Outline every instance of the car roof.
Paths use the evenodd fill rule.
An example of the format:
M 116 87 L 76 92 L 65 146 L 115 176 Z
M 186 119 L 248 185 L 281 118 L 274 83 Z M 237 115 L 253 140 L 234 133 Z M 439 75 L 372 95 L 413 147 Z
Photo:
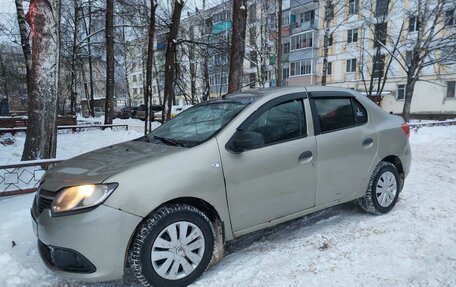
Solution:
M 355 90 L 344 88 L 328 86 L 302 86 L 300 87 L 284 87 L 280 88 L 274 87 L 275 88 L 255 89 L 249 90 L 237 93 L 227 94 L 223 96 L 223 99 L 231 99 L 235 100 L 243 98 L 251 97 L 255 97 L 255 100 L 262 97 L 266 96 L 273 95 L 273 94 L 278 96 L 286 94 L 304 92 L 310 93 L 315 92 L 341 92 L 340 94 L 336 93 L 331 93 L 325 94 L 323 93 L 318 95 L 319 97 L 323 96 L 334 97 L 341 96 L 339 97 L 347 96 L 346 92 L 354 95 L 358 94 Z

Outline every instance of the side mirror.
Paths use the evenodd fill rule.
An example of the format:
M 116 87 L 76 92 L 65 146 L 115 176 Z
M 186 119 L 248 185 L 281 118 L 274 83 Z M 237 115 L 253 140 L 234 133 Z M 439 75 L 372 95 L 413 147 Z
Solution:
M 227 146 L 231 151 L 239 153 L 248 150 L 264 147 L 265 145 L 264 137 L 261 133 L 250 131 L 238 131 L 230 141 Z

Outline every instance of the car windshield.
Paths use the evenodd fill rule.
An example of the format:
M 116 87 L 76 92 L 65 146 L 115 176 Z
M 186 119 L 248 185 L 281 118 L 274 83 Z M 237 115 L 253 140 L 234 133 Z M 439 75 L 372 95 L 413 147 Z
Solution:
M 160 143 L 171 145 L 187 147 L 192 147 L 204 142 L 213 137 L 216 133 L 222 129 L 244 108 L 253 100 L 242 101 L 240 100 L 217 100 L 215 101 L 209 101 L 199 105 L 189 108 L 178 115 L 174 118 L 153 131 L 147 136 L 147 140 L 151 142 Z

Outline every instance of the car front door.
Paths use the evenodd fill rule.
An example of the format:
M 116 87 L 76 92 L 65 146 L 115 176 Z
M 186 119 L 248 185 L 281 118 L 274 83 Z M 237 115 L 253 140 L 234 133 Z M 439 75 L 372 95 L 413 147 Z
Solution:
M 372 119 L 369 119 L 365 108 L 352 96 L 342 97 L 336 92 L 310 92 L 312 105 L 316 115 L 316 131 L 320 134 L 316 136 L 318 151 L 317 185 L 316 202 L 317 206 L 352 196 L 361 188 L 366 188 L 362 185 L 370 176 L 368 172 L 374 159 L 378 146 L 377 133 Z M 328 94 L 333 93 L 338 95 L 333 97 Z
M 260 134 L 264 141 L 264 146 L 238 152 L 234 152 L 229 148 L 230 142 L 225 146 L 220 147 L 224 173 L 226 181 L 227 196 L 233 231 L 239 235 L 246 232 L 241 232 L 256 226 L 315 206 L 316 172 L 315 162 L 317 154 L 315 137 L 308 135 L 307 121 L 312 118 L 309 111 L 306 119 L 306 113 L 304 107 L 304 100 L 305 94 L 295 94 L 282 97 L 264 105 L 250 116 L 238 129 L 238 131 L 231 139 L 235 138 L 237 133 L 246 132 Z

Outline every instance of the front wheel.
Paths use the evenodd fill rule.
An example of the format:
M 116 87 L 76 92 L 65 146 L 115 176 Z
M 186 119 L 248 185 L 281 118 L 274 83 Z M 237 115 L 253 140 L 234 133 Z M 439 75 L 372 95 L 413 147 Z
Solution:
M 215 232 L 212 224 L 206 215 L 195 207 L 183 204 L 163 206 L 143 222 L 133 240 L 129 255 L 130 267 L 133 273 L 144 286 L 187 286 L 196 280 L 206 270 L 214 252 Z
M 371 177 L 367 191 L 364 197 L 357 200 L 358 205 L 365 211 L 375 214 L 383 214 L 389 212 L 395 205 L 398 199 L 401 186 L 401 181 L 400 176 L 395 166 L 388 162 L 383 161 L 378 164 Z

